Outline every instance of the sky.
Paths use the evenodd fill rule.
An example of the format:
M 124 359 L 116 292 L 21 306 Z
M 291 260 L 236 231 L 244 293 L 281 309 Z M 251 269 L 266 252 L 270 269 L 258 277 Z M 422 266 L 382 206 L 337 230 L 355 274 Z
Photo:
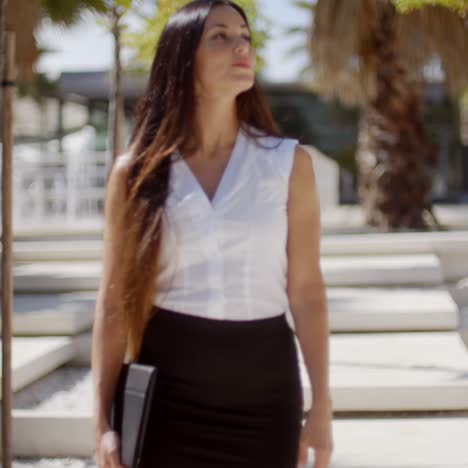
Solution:
M 47 73 L 51 78 L 55 78 L 63 71 L 81 71 L 109 69 L 112 64 L 113 45 L 111 35 L 103 27 L 97 24 L 95 17 L 88 15 L 83 22 L 67 30 L 45 23 L 39 31 L 37 36 L 40 46 L 54 49 L 53 53 L 43 54 L 37 65 L 37 71 Z M 307 25 L 310 21 L 308 15 L 293 5 L 293 1 L 285 0 L 257 0 L 257 5 L 264 15 L 271 20 L 272 24 L 271 38 L 268 42 L 263 54 L 266 64 L 263 73 L 267 80 L 276 82 L 281 81 L 294 81 L 297 77 L 299 71 L 308 62 L 305 53 L 296 57 L 292 57 L 287 53 L 290 48 L 300 43 L 299 37 L 285 37 L 284 31 L 287 27 Z M 125 51 L 122 55 L 124 62 L 127 55 Z

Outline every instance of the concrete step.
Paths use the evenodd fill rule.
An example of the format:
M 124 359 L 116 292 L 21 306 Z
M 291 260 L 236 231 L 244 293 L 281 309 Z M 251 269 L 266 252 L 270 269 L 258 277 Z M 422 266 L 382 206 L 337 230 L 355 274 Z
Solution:
M 393 333 L 370 333 L 336 334 L 330 336 L 330 384 L 335 411 L 425 411 L 468 410 L 468 356 L 461 338 L 456 332 L 397 332 Z M 299 343 L 296 337 L 304 396 L 304 411 L 310 408 L 312 391 Z M 91 387 L 84 387 L 84 392 L 80 397 L 80 404 L 90 400 Z M 69 354 L 66 357 L 69 362 L 73 357 Z M 53 378 L 52 374 L 43 378 Z M 87 406 L 80 409 L 85 412 Z
M 468 354 L 461 338 L 457 332 L 396 332 L 392 333 L 369 333 L 335 334 L 330 336 L 330 384 L 335 411 L 415 411 L 468 410 Z M 296 337 L 296 343 L 298 347 L 302 381 L 304 390 L 304 405 L 306 410 L 310 408 L 312 391 L 302 352 Z
M 444 288 L 427 290 L 419 288 L 412 289 L 400 288 L 327 288 L 326 292 L 328 304 L 329 324 L 331 332 L 353 332 L 434 331 L 449 330 L 456 331 L 459 326 L 459 314 L 457 306 L 448 292 Z M 76 362 L 86 364 L 90 363 L 91 339 L 91 333 L 80 333 L 76 341 L 77 353 Z M 287 320 L 293 330 L 294 322 L 292 314 L 288 310 Z
M 350 257 L 357 258 L 373 256 L 436 255 L 439 259 L 442 276 L 447 283 L 455 282 L 464 277 L 468 276 L 468 230 L 458 230 L 443 232 L 414 232 L 346 234 L 324 235 L 321 239 L 321 257 L 343 258 Z M 72 239 L 65 236 L 63 239 L 15 241 L 13 256 L 16 263 L 59 261 L 77 262 L 88 261 L 101 261 L 102 255 L 102 239 Z
M 378 255 L 429 254 L 468 253 L 468 230 L 458 230 L 443 232 L 409 232 L 324 235 L 321 239 L 321 256 L 355 256 Z M 57 260 L 100 260 L 102 252 L 102 239 L 72 239 L 64 238 L 60 240 L 32 240 L 15 241 L 13 251 L 15 261 L 23 262 Z
M 335 447 L 332 462 L 334 467 L 435 467 L 464 466 L 468 461 L 468 453 L 466 449 L 466 430 L 468 419 L 468 412 L 450 413 L 419 412 L 368 414 L 343 413 L 339 411 L 339 394 L 334 399 L 333 435 Z M 13 416 L 13 449 L 15 457 L 90 457 L 93 449 L 92 430 L 92 377 L 89 367 L 75 368 L 64 366 L 15 394 Z M 313 460 L 314 451 L 310 450 L 309 461 Z
M 334 447 L 330 468 L 464 468 L 468 466 L 468 451 L 466 447 L 466 429 L 468 422 L 468 415 L 417 415 L 411 416 L 333 419 L 332 426 Z M 72 466 L 69 457 L 85 457 L 91 459 L 93 451 L 92 425 L 91 414 L 72 414 L 65 412 L 47 412 L 24 410 L 13 410 L 13 453 L 15 457 L 67 457 L 66 464 L 60 465 L 39 465 L 43 468 L 47 466 Z M 309 449 L 307 468 L 313 468 L 314 450 Z M 32 468 L 33 464 L 20 466 Z M 93 466 L 80 464 L 75 467 Z
M 33 262 L 56 261 L 93 261 L 100 260 L 102 256 L 102 241 L 90 239 L 74 240 L 63 239 L 58 241 L 56 240 L 47 241 L 43 240 L 17 241 L 14 243 L 13 254 L 14 261 L 26 263 Z
M 12 372 L 12 390 L 14 392 L 24 387 L 38 379 L 48 374 L 57 368 L 73 359 L 75 355 L 75 348 L 72 339 L 68 337 L 12 337 L 12 360 L 11 364 Z
M 459 326 L 459 314 L 457 306 L 447 291 L 442 288 L 429 290 L 417 288 L 413 289 L 397 288 L 327 288 L 326 292 L 328 301 L 329 323 L 331 332 L 355 332 L 436 331 L 446 330 L 457 331 Z M 82 364 L 90 364 L 91 338 L 91 332 L 85 332 L 75 337 L 76 349 L 76 362 Z M 293 330 L 294 322 L 292 314 L 288 310 L 287 320 Z
M 100 276 L 102 268 L 100 262 L 39 262 L 14 265 L 13 270 L 15 292 L 32 293 L 55 293 L 81 291 L 95 291 L 98 289 Z
M 388 233 L 371 234 L 365 233 L 352 235 L 348 234 L 324 235 L 321 239 L 321 258 L 352 257 L 356 258 L 369 256 L 436 255 L 440 262 L 441 271 L 445 282 L 454 282 L 468 275 L 468 231 L 450 231 L 446 232 Z M 90 261 L 101 261 L 102 255 L 102 241 L 98 239 L 86 239 L 76 240 L 64 238 L 60 240 L 39 240 L 15 241 L 13 256 L 16 263 L 59 261 L 75 262 Z
M 386 331 L 445 330 L 456 330 L 458 326 L 458 308 L 451 296 L 443 287 L 430 289 L 416 288 L 326 288 L 331 331 L 335 332 L 350 331 Z M 90 329 L 92 325 L 97 291 L 83 291 L 81 292 L 46 294 L 15 294 L 13 302 L 13 334 L 28 336 L 43 335 L 74 335 Z M 291 314 L 289 313 L 290 325 L 294 327 Z
M 96 297 L 96 291 L 86 292 L 81 292 L 57 294 L 15 294 L 13 298 L 13 315 L 12 326 L 14 335 L 74 335 L 91 328 L 93 319 Z
M 466 429 L 468 422 L 468 415 L 451 415 L 434 416 L 427 415 L 418 417 L 411 416 L 386 418 L 376 417 L 360 419 L 335 419 L 332 424 L 333 435 L 335 447 L 332 457 L 331 468 L 457 468 L 468 467 L 468 452 L 466 442 Z M 307 468 L 313 468 L 312 462 L 314 457 L 313 450 L 309 450 L 309 463 Z
M 321 259 L 321 266 L 324 278 L 327 286 L 396 286 L 400 285 L 411 286 L 428 286 L 441 285 L 443 278 L 438 258 L 434 255 L 405 255 L 403 256 L 370 256 L 350 258 L 346 257 L 326 257 Z M 86 290 L 96 290 L 99 285 L 99 280 L 102 269 L 102 262 L 97 261 L 56 262 L 41 262 L 18 264 L 13 267 L 14 282 L 15 292 L 60 292 Z
M 19 240 L 36 239 L 41 238 L 45 239 L 96 238 L 102 238 L 103 218 L 101 216 L 94 219 L 79 219 L 72 221 L 64 221 L 64 219 L 47 219 L 42 223 L 35 221 L 29 224 L 15 224 L 14 238 Z M 375 233 L 375 229 L 365 226 L 365 216 L 361 205 L 341 205 L 334 207 L 328 207 L 323 211 L 321 223 L 323 233 L 346 233 L 359 234 L 364 232 Z M 440 222 L 452 230 L 468 230 L 468 204 L 437 204 L 433 204 L 433 209 Z
M 444 281 L 439 260 L 436 255 L 427 254 L 425 255 L 377 255 L 357 257 L 322 257 L 321 262 L 321 267 L 325 282 L 327 286 L 357 286 L 361 287 L 374 286 L 428 286 L 439 285 Z
M 336 256 L 350 256 L 355 257 L 373 255 L 396 255 L 433 254 L 439 258 L 442 274 L 445 282 L 453 282 L 468 275 L 468 230 L 462 231 L 434 232 L 392 233 L 341 235 L 323 235 L 321 241 L 321 257 Z
M 460 321 L 459 332 L 460 336 L 464 343 L 468 351 L 468 305 L 463 307 L 462 307 L 460 311 Z
M 454 300 L 457 304 L 459 308 L 463 307 L 468 306 L 468 275 L 458 281 L 450 283 L 445 284 L 447 288 Z
M 104 223 L 103 216 L 92 219 L 80 219 L 67 221 L 63 219 L 46 219 L 42 222 L 34 221 L 33 223 L 24 225 L 16 224 L 13 232 L 14 240 L 23 241 L 36 240 L 41 239 L 47 241 L 53 240 L 88 239 L 102 239 Z
M 368 255 L 436 254 L 451 253 L 464 253 L 468 252 L 468 230 L 455 230 L 457 231 L 437 232 L 405 232 L 383 233 L 343 234 L 321 236 L 321 254 L 327 256 L 342 256 L 349 255 L 353 256 Z
M 444 287 L 427 289 L 423 288 L 337 288 L 331 287 L 326 289 L 329 315 L 329 325 L 332 332 L 354 331 L 392 331 L 457 330 L 458 326 L 458 307 L 450 294 Z
M 375 233 L 377 229 L 366 226 L 365 221 L 365 214 L 362 206 L 358 204 L 352 205 L 341 205 L 334 207 L 329 207 L 321 213 L 321 224 L 323 233 L 359 233 L 366 232 Z M 433 209 L 434 213 L 442 224 L 449 229 L 468 230 L 468 204 L 459 203 L 461 204 L 434 204 Z
M 73 336 L 72 339 L 74 344 L 75 352 L 74 357 L 70 360 L 69 364 L 72 365 L 86 366 L 90 366 L 91 360 L 92 338 L 92 330 L 88 330 Z

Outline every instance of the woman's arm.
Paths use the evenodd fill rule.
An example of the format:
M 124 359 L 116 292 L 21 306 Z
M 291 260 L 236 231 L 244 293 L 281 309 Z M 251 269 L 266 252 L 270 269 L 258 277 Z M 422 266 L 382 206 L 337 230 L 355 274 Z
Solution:
M 105 218 L 103 240 L 102 271 L 95 309 L 92 336 L 91 369 L 92 367 L 94 405 L 93 410 L 93 423 L 96 439 L 110 429 L 110 416 L 115 387 L 125 355 L 127 334 L 122 325 L 122 312 L 121 305 L 122 291 L 120 274 L 121 256 L 125 231 L 125 227 L 123 223 L 123 212 L 128 161 L 126 156 L 122 155 L 115 162 L 109 175 L 106 189 L 104 210 Z
M 288 259 L 288 294 L 291 311 L 294 321 L 296 335 L 299 341 L 312 386 L 312 401 L 314 407 L 320 406 L 331 407 L 329 384 L 329 331 L 325 287 L 320 266 L 320 213 L 318 195 L 316 188 L 315 174 L 311 157 L 304 148 L 297 145 L 290 177 L 288 203 L 288 241 L 287 245 Z

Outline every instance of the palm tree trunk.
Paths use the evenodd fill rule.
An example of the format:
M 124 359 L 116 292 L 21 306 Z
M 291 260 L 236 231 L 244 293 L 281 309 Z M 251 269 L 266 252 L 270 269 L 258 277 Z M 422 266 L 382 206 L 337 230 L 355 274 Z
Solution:
M 421 100 L 415 88 L 410 83 L 406 72 L 400 63 L 396 52 L 395 31 L 395 8 L 389 3 L 382 10 L 382 19 L 370 35 L 370 42 L 365 44 L 367 50 L 360 55 L 370 62 L 365 65 L 376 71 L 376 91 L 363 110 L 359 130 L 357 158 L 358 168 L 358 194 L 365 212 L 367 224 L 386 231 L 400 229 L 427 229 L 432 224 L 440 225 L 432 214 L 431 205 L 431 181 L 427 170 L 429 164 L 434 164 L 436 160 L 435 146 L 429 139 L 424 129 L 420 106 Z

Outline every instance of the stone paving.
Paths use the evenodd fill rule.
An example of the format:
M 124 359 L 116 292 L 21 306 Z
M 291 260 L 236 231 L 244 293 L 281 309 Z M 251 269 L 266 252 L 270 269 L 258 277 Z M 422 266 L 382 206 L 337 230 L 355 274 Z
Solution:
M 421 406 L 414 403 L 406 406 L 412 409 L 427 409 L 427 394 L 420 391 L 428 377 L 437 373 L 446 375 L 431 395 L 440 394 L 441 401 L 454 401 L 453 395 L 448 392 L 455 382 L 459 387 L 468 376 L 467 357 L 460 344 L 451 338 L 449 343 L 458 347 L 452 352 L 446 342 L 438 344 L 434 341 L 446 335 L 456 335 L 456 313 L 451 309 L 456 305 L 446 303 L 449 296 L 442 283 L 443 273 L 447 273 L 438 262 L 418 263 L 414 260 L 429 259 L 428 255 L 393 257 L 391 262 L 380 256 L 385 252 L 374 252 L 378 254 L 365 257 L 368 272 L 381 277 L 385 271 L 383 285 L 388 296 L 380 297 L 376 292 L 369 298 L 361 292 L 372 293 L 369 288 L 340 288 L 341 278 L 330 290 L 329 298 L 332 321 L 339 316 L 343 319 L 367 323 L 372 315 L 379 324 L 378 331 L 383 331 L 374 344 L 374 334 L 360 328 L 362 335 L 354 335 L 348 325 L 340 327 L 346 334 L 332 333 L 333 360 L 346 367 L 338 376 L 342 376 L 340 400 L 344 397 L 345 383 L 360 382 L 362 388 L 355 388 L 367 404 L 359 406 L 349 404 L 350 400 L 337 411 L 333 427 L 336 449 L 330 468 L 468 468 L 468 447 L 465 436 L 468 425 L 468 407 L 463 405 L 464 411 L 435 411 L 446 407 L 438 403 L 429 407 L 434 411 L 404 412 L 399 408 L 381 405 L 377 408 L 370 404 L 384 385 L 394 394 L 400 384 L 401 399 L 408 398 L 410 391 L 426 404 Z M 71 412 L 73 416 L 90 412 L 92 405 L 92 381 L 90 367 L 65 366 L 29 385 L 26 389 L 15 392 L 13 408 L 17 409 Z M 415 293 L 413 301 L 409 295 L 414 292 L 405 282 L 401 304 L 396 296 L 390 299 L 390 292 L 396 294 L 397 289 L 390 288 L 389 273 L 402 268 L 402 258 L 408 262 L 408 272 L 422 279 L 421 271 L 433 264 L 434 275 L 426 278 L 421 286 L 421 295 Z M 97 468 L 93 458 L 32 458 L 16 457 L 12 468 L 57 468 L 61 467 L 82 468 Z M 355 270 L 362 274 L 363 258 L 356 251 L 355 268 L 351 257 L 341 258 L 341 239 L 335 238 L 330 248 L 327 271 L 329 275 L 343 272 L 343 260 L 347 260 L 346 277 L 355 277 Z M 411 312 L 421 330 L 420 322 L 425 322 L 425 328 L 434 321 L 434 312 L 451 321 L 414 335 L 424 341 L 417 346 L 412 337 L 409 347 L 395 341 L 399 336 L 413 337 L 407 322 Z M 401 316 L 405 318 L 405 334 L 393 333 L 388 324 L 384 327 L 382 320 L 385 305 L 402 326 Z M 27 266 L 33 270 L 22 273 L 43 273 L 42 262 Z M 69 454 L 88 456 L 90 450 L 84 451 L 63 451 L 55 455 Z M 332 368 L 333 381 L 339 383 L 336 363 Z M 387 383 L 384 376 L 402 375 L 401 379 L 393 378 Z M 445 292 L 443 303 L 435 300 L 440 292 Z M 388 403 L 392 400 L 386 393 L 380 400 Z M 312 468 L 313 450 L 306 468 Z M 19 452 L 34 455 L 55 452 Z M 93 259 L 93 255 L 84 259 L 86 264 Z M 370 308 L 370 303 L 379 305 L 379 309 Z M 366 312 L 368 317 L 355 317 Z M 425 360 L 418 359 L 420 354 L 425 355 Z M 397 306 L 404 303 L 405 307 L 400 310 Z M 441 327 L 451 332 L 440 332 Z M 434 385 L 432 379 L 426 386 Z M 401 282 L 401 270 L 397 275 Z M 398 267 L 393 268 L 392 260 Z M 347 304 L 340 309 L 339 304 Z

